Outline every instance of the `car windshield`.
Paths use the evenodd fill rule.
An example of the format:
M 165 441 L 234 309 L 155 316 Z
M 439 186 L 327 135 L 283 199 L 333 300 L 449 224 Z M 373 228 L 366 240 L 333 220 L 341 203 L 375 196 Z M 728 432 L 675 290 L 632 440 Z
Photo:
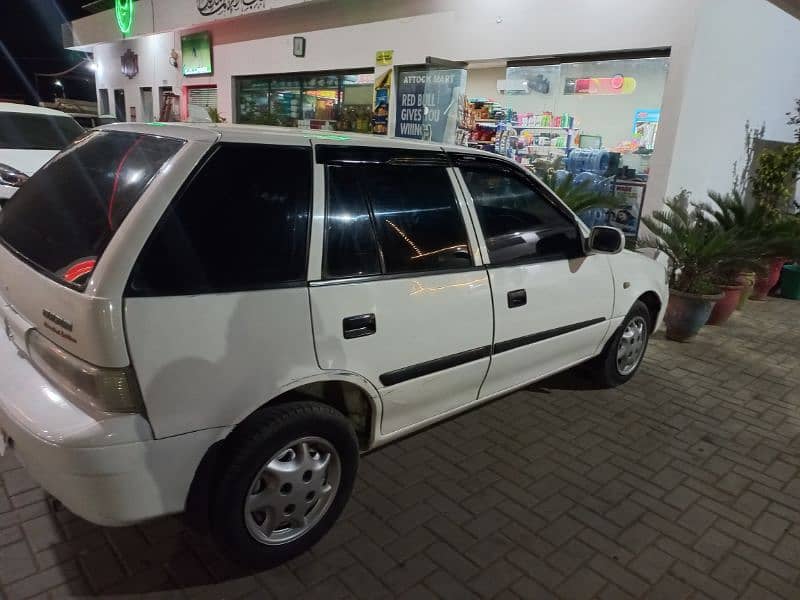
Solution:
M 60 281 L 80 287 L 85 285 L 98 259 L 125 218 L 159 170 L 180 148 L 184 142 L 175 139 L 129 132 L 95 131 L 77 142 L 50 162 L 27 181 L 7 203 L 0 213 L 0 241 L 32 264 Z
M 69 144 L 85 132 L 75 120 L 68 116 L 60 116 L 42 115 L 8 112 L 0 112 L 0 149 L 62 150 Z

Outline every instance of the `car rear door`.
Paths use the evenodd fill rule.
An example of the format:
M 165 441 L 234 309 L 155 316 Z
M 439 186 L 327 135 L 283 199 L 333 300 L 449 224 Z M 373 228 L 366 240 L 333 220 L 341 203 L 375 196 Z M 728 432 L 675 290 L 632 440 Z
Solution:
M 382 435 L 390 434 L 420 424 L 476 400 L 478 390 L 488 369 L 492 331 L 491 295 L 486 270 L 481 264 L 476 238 L 444 152 L 351 147 L 316 145 L 317 180 L 326 179 L 326 196 L 316 201 L 313 238 L 322 240 L 323 251 L 316 274 L 310 276 L 310 292 L 315 343 L 319 364 L 322 369 L 348 371 L 367 378 L 379 391 L 383 402 Z
M 126 332 L 132 364 L 136 371 L 155 436 L 164 437 L 201 429 L 232 425 L 294 383 L 317 373 L 308 301 L 306 274 L 309 221 L 312 199 L 312 164 L 310 143 L 299 136 L 283 136 L 278 144 L 223 142 L 216 147 L 163 214 L 132 270 L 124 305 Z
M 491 367 L 480 392 L 480 397 L 495 395 L 578 363 L 595 354 L 608 330 L 614 296 L 612 272 L 607 256 L 585 254 L 582 233 L 571 215 L 549 196 L 549 192 L 531 177 L 512 165 L 500 161 L 465 155 L 453 158 L 459 167 L 458 178 L 467 195 L 480 240 L 493 292 L 495 329 Z

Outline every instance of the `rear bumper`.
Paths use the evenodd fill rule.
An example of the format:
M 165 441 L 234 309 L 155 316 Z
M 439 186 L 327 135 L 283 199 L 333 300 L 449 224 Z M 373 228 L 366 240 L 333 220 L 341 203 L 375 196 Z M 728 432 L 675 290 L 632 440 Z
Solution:
M 17 350 L 16 346 L 0 332 L 0 426 L 10 440 L 16 455 L 39 484 L 78 516 L 101 525 L 121 526 L 184 510 L 189 489 L 196 470 L 207 449 L 227 431 L 219 429 L 205 430 L 158 440 L 153 439 L 149 424 L 141 415 L 90 416 L 64 399 Z

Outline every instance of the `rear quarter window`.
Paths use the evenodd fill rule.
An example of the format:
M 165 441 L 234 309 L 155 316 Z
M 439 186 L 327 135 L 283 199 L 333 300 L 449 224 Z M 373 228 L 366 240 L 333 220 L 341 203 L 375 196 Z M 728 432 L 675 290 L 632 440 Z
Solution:
M 126 217 L 160 169 L 184 145 L 182 140 L 128 132 L 98 131 L 88 135 L 57 156 L 22 186 L 0 212 L 0 242 L 36 267 L 64 283 L 79 287 L 85 286 L 97 261 Z
M 131 296 L 169 296 L 252 291 L 305 284 L 313 173 L 310 147 L 276 146 L 257 144 L 221 143 L 166 211 L 135 265 L 127 294 Z

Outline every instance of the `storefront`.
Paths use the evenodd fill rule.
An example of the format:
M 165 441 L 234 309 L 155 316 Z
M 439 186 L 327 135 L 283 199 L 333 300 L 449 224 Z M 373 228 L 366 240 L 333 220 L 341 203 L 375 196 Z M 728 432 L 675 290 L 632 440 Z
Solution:
M 503 154 L 543 175 L 549 173 L 553 184 L 569 179 L 600 193 L 610 192 L 625 200 L 617 211 L 582 215 L 589 222 L 610 222 L 635 235 L 639 215 L 660 208 L 663 197 L 685 188 L 702 198 L 708 188 L 728 190 L 732 162 L 740 158 L 744 122 L 767 123 L 767 138 L 791 139 L 784 113 L 791 108 L 800 72 L 799 22 L 766 0 L 612 0 L 601 5 L 540 0 L 414 0 L 398 3 L 285 0 L 139 0 L 127 31 L 121 30 L 113 8 L 76 21 L 65 34 L 65 47 L 92 52 L 97 63 L 98 98 L 107 111 L 127 120 L 207 118 L 229 122 L 382 134 L 467 145 Z M 743 71 L 742 52 L 776 68 Z
M 475 70 L 467 74 L 466 144 L 506 156 L 531 169 L 554 186 L 598 197 L 599 203 L 611 206 L 583 211 L 580 216 L 590 225 L 605 224 L 619 227 L 629 236 L 636 236 L 651 169 L 650 163 L 655 147 L 670 60 L 668 51 L 652 51 L 642 54 L 618 56 L 565 57 L 558 61 L 513 61 L 505 68 L 495 68 L 486 73 Z M 494 93 L 488 96 L 487 78 L 497 77 Z M 477 74 L 478 86 L 470 86 L 470 75 Z
M 372 68 L 345 72 L 305 73 L 235 77 L 236 116 L 236 123 L 285 126 L 367 133 L 371 132 L 372 118 L 374 74 Z

